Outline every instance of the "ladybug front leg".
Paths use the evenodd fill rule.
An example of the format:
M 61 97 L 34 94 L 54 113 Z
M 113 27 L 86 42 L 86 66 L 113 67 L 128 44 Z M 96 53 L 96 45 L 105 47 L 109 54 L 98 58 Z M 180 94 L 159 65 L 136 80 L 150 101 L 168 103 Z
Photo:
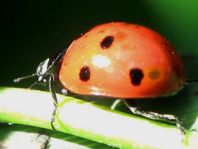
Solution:
M 170 114 L 161 114 L 156 112 L 146 111 L 141 110 L 136 107 L 138 106 L 135 106 L 129 105 L 127 101 L 125 100 L 123 100 L 124 104 L 128 107 L 133 114 L 138 115 L 151 119 L 160 121 L 164 121 L 169 123 L 173 123 L 174 124 L 181 130 L 182 134 L 185 134 L 185 130 L 183 126 L 182 127 L 181 122 L 178 117 L 175 116 Z
M 50 75 L 48 83 L 49 83 L 49 90 L 51 93 L 54 101 L 54 105 L 57 106 L 58 103 L 56 93 L 53 88 L 53 81 L 55 81 L 55 78 L 53 74 L 51 75 Z
M 52 114 L 51 125 L 52 129 L 56 130 L 55 129 L 55 128 L 53 124 L 55 120 L 54 116 L 55 116 L 57 108 L 58 103 L 56 93 L 53 88 L 53 82 L 55 79 L 54 75 L 52 75 L 54 74 L 50 75 L 48 83 L 49 83 L 49 90 L 51 93 L 54 101 L 54 105 L 55 107 Z

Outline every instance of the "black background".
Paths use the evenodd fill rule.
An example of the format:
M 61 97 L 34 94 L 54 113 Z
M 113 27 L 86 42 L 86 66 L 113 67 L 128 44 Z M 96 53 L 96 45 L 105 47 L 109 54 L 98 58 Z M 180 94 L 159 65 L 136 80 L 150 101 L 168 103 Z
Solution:
M 58 50 L 68 47 L 70 43 L 82 33 L 86 32 L 90 28 L 96 25 L 108 22 L 119 21 L 129 22 L 147 26 L 155 30 L 165 36 L 177 48 L 179 53 L 182 54 L 192 55 L 197 52 L 198 26 L 198 2 L 189 0 L 190 1 L 183 1 L 177 0 L 173 1 L 157 0 L 126 0 L 118 1 L 114 0 L 86 1 L 69 1 L 65 0 L 57 1 L 30 1 L 20 0 L 16 1 L 8 1 L 1 4 L 1 45 L 0 47 L 1 51 L 0 64 L 1 68 L 0 77 L 0 86 L 18 86 L 12 82 L 14 78 L 34 73 L 38 64 Z M 33 82 L 24 81 L 19 84 L 23 86 L 29 85 Z

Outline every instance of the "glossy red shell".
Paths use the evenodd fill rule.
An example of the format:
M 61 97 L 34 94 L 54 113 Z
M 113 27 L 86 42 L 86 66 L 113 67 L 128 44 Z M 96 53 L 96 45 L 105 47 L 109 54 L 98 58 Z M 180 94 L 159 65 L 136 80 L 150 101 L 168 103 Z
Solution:
M 185 80 L 183 66 L 180 58 L 171 44 L 164 38 L 154 31 L 142 26 L 117 22 L 119 23 L 110 23 L 97 26 L 93 28 L 71 44 L 64 56 L 64 58 L 60 69 L 59 78 L 64 87 L 72 92 L 84 95 L 99 95 L 120 98 L 144 98 L 168 95 L 178 91 L 183 85 Z M 131 83 L 130 72 L 131 68 L 137 68 L 143 71 L 143 77 L 139 85 L 135 85 Z M 89 80 L 84 81 L 79 78 L 80 71 L 85 66 L 89 67 Z M 101 43 L 104 39 L 104 38 L 112 35 L 113 40 L 110 46 L 106 48 L 102 48 Z

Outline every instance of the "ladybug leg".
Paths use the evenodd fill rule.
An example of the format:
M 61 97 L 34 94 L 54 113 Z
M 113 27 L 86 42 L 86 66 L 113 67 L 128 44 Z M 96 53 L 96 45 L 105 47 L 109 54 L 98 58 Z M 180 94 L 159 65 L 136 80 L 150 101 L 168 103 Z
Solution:
M 163 121 L 174 124 L 181 130 L 182 134 L 185 134 L 185 130 L 183 126 L 182 128 L 181 122 L 178 118 L 178 117 L 175 116 L 170 114 L 162 114 L 155 112 L 147 111 L 143 111 L 139 109 L 135 106 L 132 106 L 127 103 L 127 101 L 123 100 L 123 101 L 125 104 L 130 110 L 133 114 L 138 115 L 151 119 L 161 121 Z
M 57 106 L 58 103 L 56 94 L 53 88 L 53 83 L 52 83 L 54 80 L 54 75 L 51 75 L 49 78 L 49 90 L 51 93 L 54 101 L 54 105 Z
M 49 78 L 49 82 L 48 80 L 49 84 L 49 91 L 51 92 L 54 102 L 54 107 L 55 107 L 52 114 L 51 125 L 52 129 L 55 130 L 54 124 L 53 124 L 55 120 L 55 118 L 54 118 L 56 113 L 57 107 L 58 102 L 57 99 L 56 93 L 53 88 L 53 83 L 52 83 L 54 80 L 54 75 L 52 74 Z
M 34 86 L 38 84 L 38 81 L 35 82 L 28 87 L 28 89 L 32 89 Z
M 116 99 L 111 106 L 111 107 L 109 108 L 113 110 L 117 108 L 116 107 L 120 104 L 119 103 L 123 101 L 120 99 Z

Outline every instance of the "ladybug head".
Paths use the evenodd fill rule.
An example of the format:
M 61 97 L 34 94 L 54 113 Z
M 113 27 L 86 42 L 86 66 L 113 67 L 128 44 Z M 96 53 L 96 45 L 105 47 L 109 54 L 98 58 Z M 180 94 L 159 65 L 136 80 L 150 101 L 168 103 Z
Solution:
M 49 62 L 49 58 L 47 58 L 47 59 L 43 61 L 38 65 L 36 73 L 38 77 L 38 81 L 40 81 L 44 80 L 44 77 L 48 75 L 50 75 L 49 67 L 50 68 Z
M 37 68 L 36 73 L 33 73 L 33 74 L 22 77 L 17 78 L 13 80 L 16 84 L 17 83 L 23 80 L 37 76 L 38 77 L 38 81 L 42 81 L 46 82 L 44 78 L 45 76 L 49 75 L 49 58 L 45 60 L 40 63 Z
M 47 82 L 52 75 L 55 76 L 58 72 L 61 62 L 66 49 L 62 50 L 61 52 L 59 51 L 51 57 L 49 58 L 48 58 L 40 63 L 37 68 L 36 73 L 34 73 L 30 75 L 14 79 L 13 81 L 16 83 L 17 83 L 25 79 L 31 78 L 36 76 L 38 77 L 38 81 L 36 82 Z M 34 85 L 36 83 L 35 81 Z

